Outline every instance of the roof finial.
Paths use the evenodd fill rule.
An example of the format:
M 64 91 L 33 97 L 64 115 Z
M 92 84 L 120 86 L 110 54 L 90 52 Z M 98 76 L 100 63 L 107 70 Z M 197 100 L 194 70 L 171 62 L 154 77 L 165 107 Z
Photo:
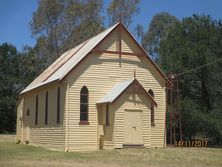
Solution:
M 136 79 L 136 69 L 134 67 L 134 79 Z

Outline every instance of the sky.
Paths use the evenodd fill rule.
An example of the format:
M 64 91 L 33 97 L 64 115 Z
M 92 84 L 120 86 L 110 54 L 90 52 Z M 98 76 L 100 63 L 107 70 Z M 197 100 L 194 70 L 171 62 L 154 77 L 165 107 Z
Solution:
M 35 12 L 38 6 L 38 0 L 0 0 L 0 44 L 7 42 L 13 44 L 20 52 L 25 45 L 34 46 L 37 39 L 32 35 L 30 28 L 30 22 L 32 18 L 33 12 Z M 140 7 L 140 13 L 133 17 L 133 22 L 130 27 L 130 31 L 132 32 L 134 27 L 138 24 L 143 25 L 145 30 L 147 30 L 149 24 L 155 14 L 162 12 L 167 12 L 175 16 L 180 19 L 190 16 L 194 14 L 203 14 L 210 15 L 214 19 L 222 19 L 222 9 L 221 11 L 222 4 L 222 0 L 140 0 L 139 9 Z M 105 0 L 104 8 L 105 10 L 111 0 Z M 108 21 L 104 22 L 108 24 Z

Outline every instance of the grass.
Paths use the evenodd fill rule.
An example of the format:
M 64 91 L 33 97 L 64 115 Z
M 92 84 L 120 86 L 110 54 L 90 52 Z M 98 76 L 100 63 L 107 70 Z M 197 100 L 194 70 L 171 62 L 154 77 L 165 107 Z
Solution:
M 124 166 L 135 167 L 141 166 L 142 167 L 176 167 L 180 166 L 185 167 L 217 167 L 222 166 L 222 149 L 208 148 L 179 148 L 137 149 L 128 149 L 108 150 L 89 152 L 68 152 L 68 153 L 57 151 L 52 151 L 41 148 L 20 144 L 15 144 L 14 137 L 13 135 L 0 135 L 0 166 L 35 166 L 50 166 L 48 167 L 57 166 L 70 166 L 81 167 L 85 166 L 96 167 L 98 166 L 103 167 L 120 167 Z

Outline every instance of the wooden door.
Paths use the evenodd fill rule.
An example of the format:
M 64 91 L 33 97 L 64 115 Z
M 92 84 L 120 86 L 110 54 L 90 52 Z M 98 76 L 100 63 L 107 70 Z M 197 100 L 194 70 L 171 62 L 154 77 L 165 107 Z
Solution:
M 140 110 L 125 110 L 124 125 L 124 144 L 142 144 L 142 120 L 141 115 L 142 117 L 142 111 Z

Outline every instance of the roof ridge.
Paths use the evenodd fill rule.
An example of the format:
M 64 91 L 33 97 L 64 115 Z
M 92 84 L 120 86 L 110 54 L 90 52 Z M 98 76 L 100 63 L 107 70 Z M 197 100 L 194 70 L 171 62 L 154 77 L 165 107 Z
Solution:
M 36 78 L 19 94 L 22 94 L 43 85 L 50 83 L 54 81 L 60 81 L 77 65 L 81 60 L 85 58 L 85 56 L 89 54 L 92 49 L 98 44 L 120 24 L 121 23 L 117 23 L 112 26 L 108 28 L 94 36 L 88 39 L 82 43 L 65 52 L 57 59 L 47 68 Z M 65 69 L 65 65 L 67 64 L 66 68 Z M 77 55 L 77 57 L 75 56 L 73 55 Z
M 90 38 L 89 38 L 83 42 L 78 45 L 77 45 L 69 50 L 65 52 L 62 54 L 66 54 L 64 53 L 68 52 L 66 55 L 67 55 L 72 51 L 70 50 L 74 49 L 80 45 L 81 45 L 74 54 L 72 54 L 69 58 L 53 71 L 49 74 L 48 75 L 45 79 L 41 81 L 41 83 L 45 82 L 49 77 L 50 79 L 50 75 L 51 76 L 60 68 L 75 55 L 83 46 L 84 48 L 84 46 L 87 42 L 93 38 L 94 38 L 100 34 L 106 31 L 107 31 L 112 28 L 121 23 L 119 22 L 117 23 L 103 31 L 97 34 Z M 65 57 L 61 58 L 61 60 L 58 60 L 60 61 L 56 63 L 52 68 L 54 67 L 65 58 L 67 56 L 63 56 Z
M 114 30 L 120 26 L 120 28 L 122 27 L 123 29 L 129 36 L 132 40 L 139 48 L 144 54 L 148 60 L 160 74 L 161 76 L 167 80 L 167 78 L 157 65 L 148 55 L 141 45 L 137 42 L 133 36 L 121 22 L 118 22 L 112 26 L 92 37 L 88 39 L 82 43 L 65 52 L 56 60 L 43 72 L 33 81 L 21 92 L 21 94 L 36 88 L 43 85 L 47 84 L 53 81 L 60 81 L 60 82 L 73 71 L 73 69 L 77 67 L 79 63 L 83 60 L 89 55 L 91 51 L 106 39 L 107 36 L 111 34 Z
M 131 85 L 136 83 L 143 91 L 143 92 L 147 94 L 148 98 L 149 97 L 153 104 L 155 104 L 157 107 L 157 104 L 150 94 L 149 94 L 141 84 L 136 78 L 132 79 L 129 79 L 121 81 L 113 86 L 98 102 L 95 103 L 99 104 L 106 103 L 110 103 L 112 104 L 117 98 L 121 96 L 122 93 L 128 89 Z

